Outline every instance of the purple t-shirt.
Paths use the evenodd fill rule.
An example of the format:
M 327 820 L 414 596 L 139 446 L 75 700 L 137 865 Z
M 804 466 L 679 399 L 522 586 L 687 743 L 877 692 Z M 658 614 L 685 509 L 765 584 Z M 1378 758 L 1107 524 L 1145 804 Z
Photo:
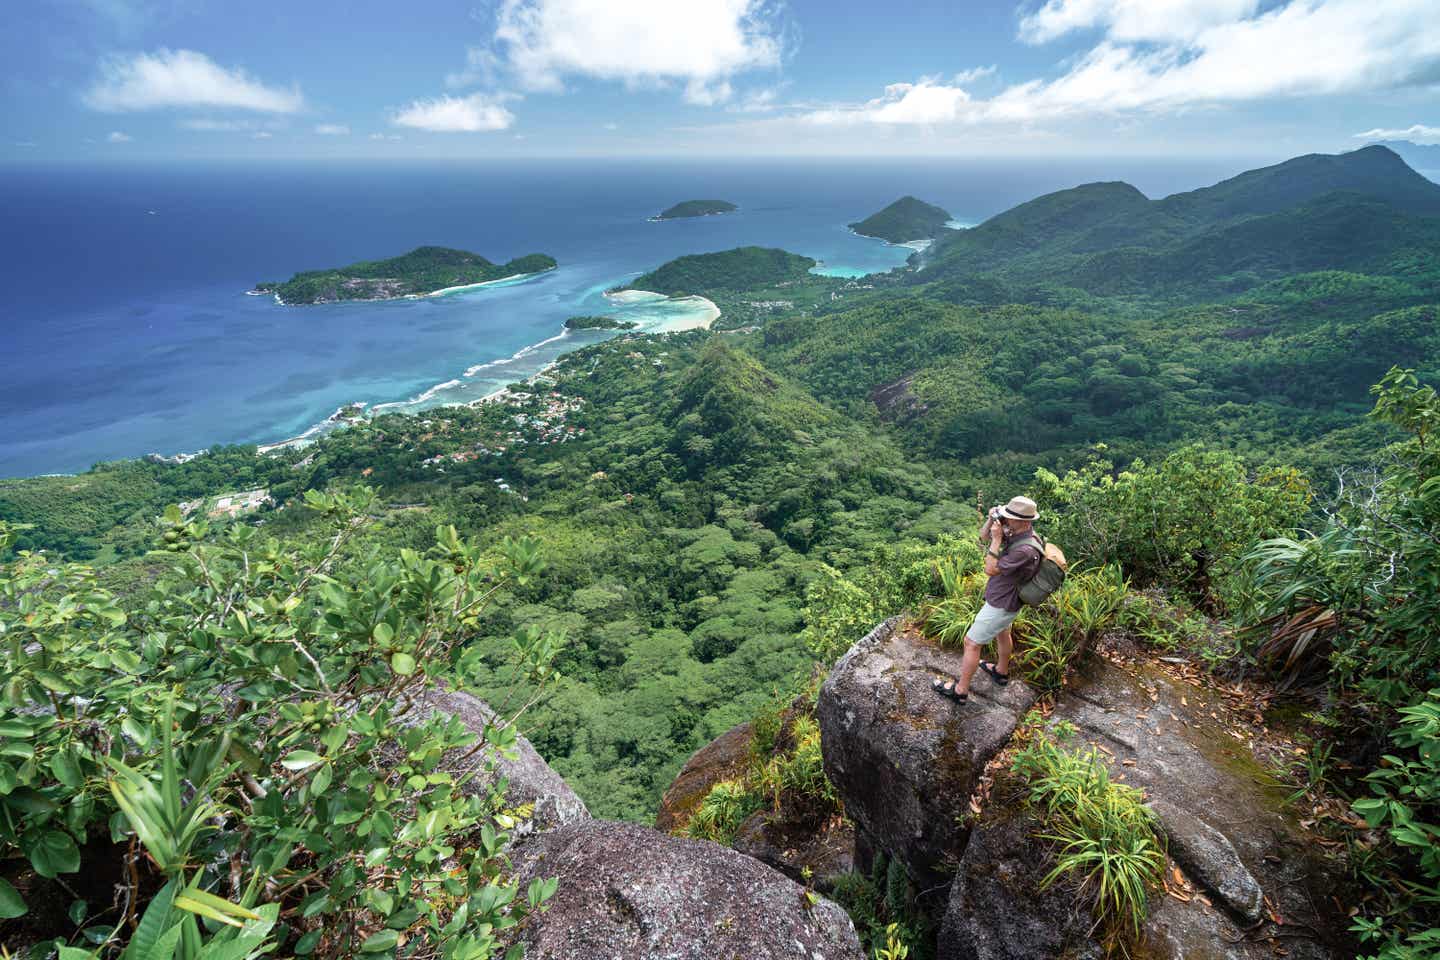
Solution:
M 999 572 L 989 577 L 984 593 L 985 602 L 991 605 L 1010 612 L 1018 611 L 1022 606 L 1018 588 L 1034 576 L 1042 559 L 1041 549 L 1032 539 L 1012 546 L 1002 543 L 1001 555 L 997 562 Z

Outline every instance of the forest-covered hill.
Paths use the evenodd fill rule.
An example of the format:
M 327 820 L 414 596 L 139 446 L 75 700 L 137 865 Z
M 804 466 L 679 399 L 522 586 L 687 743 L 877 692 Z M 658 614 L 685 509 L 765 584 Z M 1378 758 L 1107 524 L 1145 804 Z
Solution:
M 876 213 L 860 221 L 849 224 L 850 228 L 859 234 L 898 244 L 933 238 L 939 235 L 953 218 L 944 209 L 907 195 L 895 201 Z
M 357 262 L 344 267 L 296 273 L 288 282 L 259 282 L 254 290 L 274 294 L 280 303 L 287 305 L 312 304 L 352 300 L 380 300 L 427 294 L 453 287 L 475 284 L 553 269 L 557 261 L 545 254 L 530 254 L 498 265 L 477 254 L 443 247 L 427 246 L 417 248 L 404 255 L 381 260 Z

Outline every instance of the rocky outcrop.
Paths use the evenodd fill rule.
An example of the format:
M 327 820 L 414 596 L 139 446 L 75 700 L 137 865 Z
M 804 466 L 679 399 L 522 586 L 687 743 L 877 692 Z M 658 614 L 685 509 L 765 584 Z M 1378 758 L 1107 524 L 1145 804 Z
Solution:
M 855 865 L 855 828 L 844 816 L 832 816 L 818 823 L 804 812 L 783 808 L 778 811 L 761 811 L 752 815 L 740 826 L 732 843 L 732 849 L 770 865 L 798 882 L 808 877 L 818 890 L 827 891 L 837 877 L 852 871 Z
M 1018 679 L 1004 688 L 981 676 L 973 683 L 971 702 L 961 705 L 937 695 L 931 687 L 936 675 L 957 676 L 961 653 L 938 648 L 896 617 L 884 622 L 839 659 L 821 689 L 818 706 L 826 773 L 842 797 L 846 811 L 861 835 L 861 846 L 882 851 L 903 863 L 917 884 L 929 887 L 952 871 L 964 848 L 968 827 L 963 814 L 986 764 L 1009 740 L 1019 720 L 1037 697 Z
M 487 794 L 502 777 L 507 781 L 506 797 L 510 806 L 533 803 L 533 815 L 513 831 L 516 837 L 588 819 L 589 814 L 585 804 L 562 777 L 551 768 L 524 737 L 518 739 L 515 758 L 506 758 L 489 749 L 471 753 L 467 747 L 447 754 L 440 763 L 442 769 L 457 777 L 475 775 L 464 785 L 464 792 L 470 795 Z M 494 711 L 482 700 L 470 694 L 438 687 L 428 689 L 419 694 L 407 715 L 419 721 L 440 713 L 452 717 L 478 739 L 495 717 Z
M 1342 913 L 1332 898 L 1344 882 L 1341 867 L 1322 858 L 1282 807 L 1283 795 L 1264 786 L 1271 781 L 1236 735 L 1218 721 L 1213 692 L 1178 682 L 1149 667 L 1127 670 L 1096 658 L 1086 665 L 1072 690 L 1057 701 L 1050 723 L 1069 722 L 1077 729 L 1077 746 L 1093 745 L 1111 768 L 1111 776 L 1143 790 L 1164 834 L 1170 856 L 1196 893 L 1154 897 L 1138 948 L 1139 956 L 1193 960 L 1254 960 L 1273 956 L 1278 943 L 1292 960 L 1333 960 L 1354 955 Z M 937 960 L 993 960 L 1037 956 L 1084 956 L 1095 949 L 1088 910 L 1079 912 L 1062 884 L 1041 892 L 1038 886 L 1051 861 L 1035 838 L 1044 828 L 1024 807 L 1022 788 L 1002 779 L 972 833 L 949 898 L 937 945 Z
M 746 722 L 732 728 L 694 753 L 688 760 L 663 796 L 655 821 L 655 828 L 669 833 L 684 826 L 716 784 L 739 776 L 743 773 L 749 758 L 752 725 Z
M 587 819 L 528 839 L 517 848 L 515 862 L 522 889 L 535 877 L 557 877 L 560 885 L 546 912 L 529 920 L 520 937 L 530 960 L 847 960 L 864 960 L 858 939 L 846 912 L 822 896 L 807 897 L 806 889 L 756 860 L 715 844 L 669 836 L 639 825 Z

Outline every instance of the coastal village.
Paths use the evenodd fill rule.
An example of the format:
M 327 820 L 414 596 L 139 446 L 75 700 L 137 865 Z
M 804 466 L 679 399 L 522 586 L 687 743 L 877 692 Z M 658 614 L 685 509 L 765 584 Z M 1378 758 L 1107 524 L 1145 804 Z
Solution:
M 496 457 L 520 447 L 556 444 L 583 437 L 586 430 L 566 421 L 585 404 L 583 398 L 563 395 L 556 391 L 533 394 L 504 391 L 488 402 L 504 402 L 515 409 L 506 420 L 509 428 L 502 433 L 494 432 L 491 437 L 466 448 L 423 458 L 421 465 L 443 473 L 446 463 L 462 463 L 485 457 Z M 432 421 L 422 421 L 422 426 L 430 426 Z M 501 490 L 508 490 L 508 486 L 500 482 Z

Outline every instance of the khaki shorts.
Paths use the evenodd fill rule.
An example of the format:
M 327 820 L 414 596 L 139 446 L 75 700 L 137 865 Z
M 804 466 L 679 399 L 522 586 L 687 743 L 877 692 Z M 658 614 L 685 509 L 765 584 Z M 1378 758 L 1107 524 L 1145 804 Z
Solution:
M 966 641 L 981 646 L 989 643 L 1000 633 L 1011 626 L 1018 615 L 1018 610 L 1013 612 L 985 603 L 966 635 Z

